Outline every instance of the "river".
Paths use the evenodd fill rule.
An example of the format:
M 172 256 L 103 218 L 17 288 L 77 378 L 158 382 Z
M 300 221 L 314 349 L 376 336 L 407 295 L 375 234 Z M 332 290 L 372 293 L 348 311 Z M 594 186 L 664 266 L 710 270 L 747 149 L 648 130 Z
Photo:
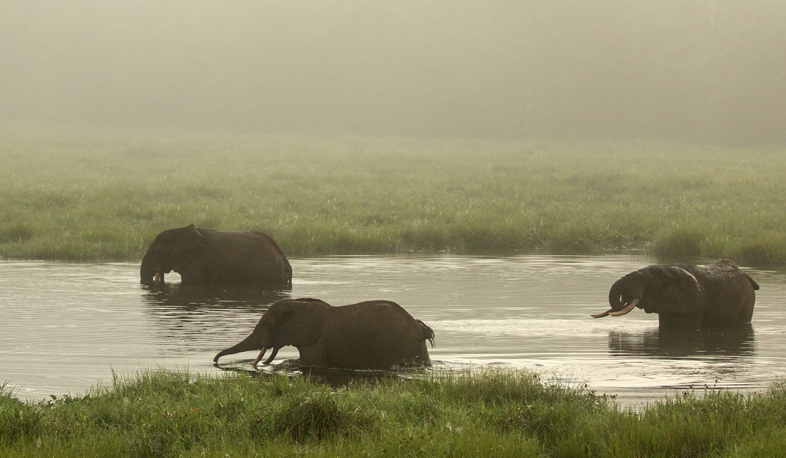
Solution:
M 254 289 L 211 289 L 182 287 L 176 274 L 168 275 L 165 288 L 147 288 L 139 284 L 138 263 L 70 263 L 27 261 L 0 261 L 0 380 L 21 399 L 39 400 L 66 394 L 78 395 L 99 384 L 111 384 L 114 375 L 125 377 L 147 369 L 166 368 L 209 374 L 220 373 L 211 363 L 216 353 L 240 340 L 250 332 L 271 301 L 287 297 L 316 297 L 336 306 L 373 299 L 394 300 L 436 332 L 436 346 L 429 349 L 435 370 L 459 371 L 487 366 L 531 369 L 542 374 L 544 380 L 575 386 L 586 384 L 600 394 L 613 394 L 621 405 L 636 407 L 688 390 L 725 389 L 746 392 L 766 389 L 776 378 L 786 375 L 786 313 L 781 309 L 786 293 L 786 273 L 745 269 L 760 285 L 751 330 L 699 332 L 680 339 L 659 335 L 657 317 L 637 310 L 623 317 L 592 319 L 589 315 L 608 309 L 608 287 L 624 274 L 653 263 L 648 257 L 623 255 L 593 256 L 529 256 L 497 257 L 438 255 L 434 256 L 364 256 L 291 259 L 294 275 L 292 291 L 270 295 Z M 296 348 L 283 348 L 276 360 L 297 357 Z

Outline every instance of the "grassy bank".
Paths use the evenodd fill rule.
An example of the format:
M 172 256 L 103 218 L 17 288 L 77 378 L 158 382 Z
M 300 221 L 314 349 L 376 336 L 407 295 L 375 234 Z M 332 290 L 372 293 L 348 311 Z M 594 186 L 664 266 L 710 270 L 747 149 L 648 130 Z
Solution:
M 134 457 L 205 456 L 489 456 L 501 457 L 574 456 L 630 457 L 635 456 L 780 456 L 786 435 L 786 385 L 778 383 L 766 392 L 748 397 L 721 391 L 699 396 L 689 394 L 652 405 L 640 413 L 621 409 L 610 400 L 579 387 L 562 387 L 543 383 L 537 376 L 524 372 L 489 370 L 473 374 L 432 376 L 423 380 L 357 384 L 335 389 L 308 380 L 278 377 L 268 380 L 239 376 L 193 379 L 178 373 L 152 372 L 80 395 L 34 404 L 20 402 L 6 391 L 0 396 L 0 455 L 7 457 L 40 456 L 127 456 Z
M 782 147 L 739 149 L 646 142 L 568 142 L 366 139 L 315 139 L 79 133 L 41 134 L 8 130 L 0 141 L 0 257 L 76 260 L 137 260 L 160 230 L 192 223 L 223 230 L 257 229 L 271 233 L 288 255 L 373 254 L 429 251 L 522 253 L 539 250 L 560 255 L 641 249 L 662 257 L 728 257 L 746 265 L 786 265 L 786 214 L 784 210 L 786 158 Z

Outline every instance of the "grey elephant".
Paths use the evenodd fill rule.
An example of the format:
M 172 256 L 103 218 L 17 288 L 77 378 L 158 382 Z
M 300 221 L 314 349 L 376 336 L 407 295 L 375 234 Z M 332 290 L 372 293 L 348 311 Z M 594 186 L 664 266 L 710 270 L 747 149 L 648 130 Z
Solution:
M 252 350 L 261 350 L 254 363 L 255 367 L 263 357 L 267 349 L 272 348 L 272 352 L 264 364 L 270 364 L 281 347 L 292 345 L 298 349 L 300 362 L 305 365 L 328 368 L 388 370 L 395 365 L 431 365 L 425 341 L 430 341 L 433 347 L 434 331 L 421 321 L 414 318 L 399 305 L 394 302 L 379 300 L 334 307 L 321 300 L 309 298 L 278 300 L 265 312 L 251 334 L 239 343 L 218 353 L 213 360 L 215 365 L 222 356 Z
M 755 291 L 760 287 L 753 279 L 728 260 L 721 260 L 705 266 L 679 264 L 667 265 L 651 265 L 626 275 L 614 283 L 609 292 L 610 309 L 592 318 L 627 315 L 634 307 L 642 308 L 646 313 L 658 313 L 660 328 L 687 330 L 703 328 L 736 327 L 748 325 L 752 317 L 755 299 Z
M 197 227 L 193 225 L 166 230 L 159 234 L 148 248 L 140 267 L 141 282 L 145 284 L 159 284 L 164 282 L 164 274 L 174 271 L 180 274 L 182 284 L 235 284 L 282 288 L 291 287 L 292 275 L 291 265 L 282 251 L 273 239 L 266 234 L 254 231 L 242 232 L 225 232 Z

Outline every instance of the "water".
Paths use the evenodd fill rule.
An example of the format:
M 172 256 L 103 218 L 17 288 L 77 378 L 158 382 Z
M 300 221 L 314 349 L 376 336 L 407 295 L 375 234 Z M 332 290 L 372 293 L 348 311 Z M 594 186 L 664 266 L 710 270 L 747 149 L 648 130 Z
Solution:
M 620 404 L 634 407 L 690 389 L 725 388 L 746 392 L 767 388 L 775 378 L 786 375 L 786 316 L 781 307 L 786 293 L 786 274 L 748 269 L 760 285 L 751 331 L 698 332 L 686 339 L 658 334 L 657 316 L 637 310 L 624 317 L 594 320 L 588 315 L 606 310 L 609 286 L 622 275 L 652 263 L 649 258 L 632 256 L 571 257 L 525 256 L 500 258 L 463 256 L 365 257 L 291 259 L 295 277 L 292 291 L 274 296 L 254 289 L 212 290 L 180 287 L 177 275 L 167 276 L 168 285 L 162 289 L 147 289 L 139 284 L 137 263 L 80 264 L 39 262 L 0 262 L 0 382 L 6 381 L 19 398 L 34 400 L 66 394 L 78 395 L 99 384 L 111 384 L 113 373 L 123 376 L 158 367 L 211 374 L 220 372 L 211 365 L 214 354 L 247 336 L 271 301 L 286 297 L 317 297 L 337 306 L 372 299 L 392 299 L 434 329 L 437 347 L 429 349 L 436 368 L 450 371 L 489 365 L 537 370 L 546 379 L 576 385 L 586 383 L 597 392 L 616 395 Z M 295 348 L 283 348 L 276 360 L 297 357 Z M 252 358 L 255 354 L 245 353 L 233 358 Z

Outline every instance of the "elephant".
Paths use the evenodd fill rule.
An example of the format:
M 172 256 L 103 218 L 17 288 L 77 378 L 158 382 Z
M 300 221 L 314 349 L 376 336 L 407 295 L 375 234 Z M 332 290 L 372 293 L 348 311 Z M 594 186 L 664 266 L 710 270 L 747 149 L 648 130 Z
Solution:
M 272 348 L 272 353 L 263 364 L 269 365 L 283 346 L 294 345 L 299 351 L 299 363 L 313 367 L 364 370 L 389 370 L 395 365 L 430 366 L 430 361 L 425 340 L 434 345 L 434 331 L 421 321 L 414 318 L 399 305 L 392 301 L 376 300 L 341 306 L 332 306 L 322 300 L 310 298 L 278 300 L 265 312 L 251 334 L 241 342 L 218 353 L 213 360 L 216 367 L 221 356 L 262 349 L 252 365 L 256 366 L 263 357 L 267 349 Z
M 705 266 L 680 264 L 664 265 L 652 265 L 630 273 L 615 282 L 608 293 L 611 309 L 591 317 L 596 318 L 625 315 L 637 306 L 647 313 L 658 313 L 660 328 L 679 330 L 693 330 L 703 328 L 742 327 L 750 324 L 754 308 L 755 292 L 760 287 L 754 280 L 730 261 L 724 259 Z
M 198 227 L 192 225 L 166 230 L 159 234 L 148 248 L 141 263 L 140 272 L 142 284 L 161 284 L 164 280 L 164 274 L 174 271 L 180 274 L 182 284 L 234 284 L 260 286 L 274 288 L 290 288 L 292 283 L 292 268 L 284 253 L 272 238 L 264 233 L 255 231 L 241 232 L 226 232 Z

